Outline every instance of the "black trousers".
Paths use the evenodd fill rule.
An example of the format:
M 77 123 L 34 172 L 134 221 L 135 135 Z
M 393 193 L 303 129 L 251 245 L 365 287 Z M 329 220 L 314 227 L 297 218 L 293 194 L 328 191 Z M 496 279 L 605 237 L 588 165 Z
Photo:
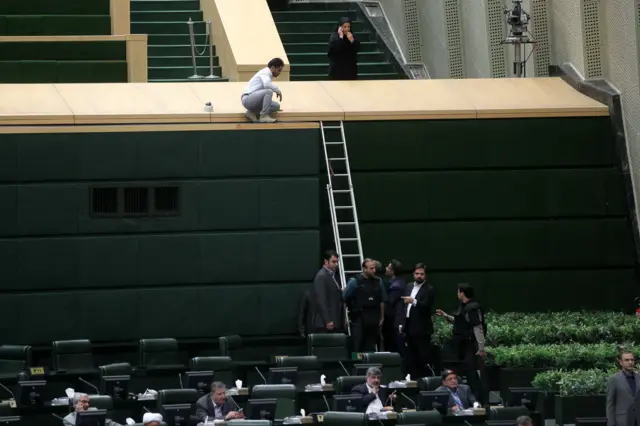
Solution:
M 373 324 L 363 323 L 361 319 L 357 319 L 352 322 L 351 327 L 353 346 L 353 352 L 375 352 L 377 346 L 379 349 L 381 331 L 378 324 Z
M 406 342 L 406 353 L 407 371 L 411 376 L 413 380 L 417 380 L 423 377 L 432 376 L 433 374 L 426 364 L 431 364 L 431 335 L 417 334 L 412 335 L 408 334 L 405 336 Z
M 458 360 L 463 361 L 465 366 L 468 383 L 473 393 L 480 404 L 485 404 L 488 400 L 486 394 L 487 388 L 483 383 L 485 379 L 484 364 L 484 360 L 476 354 L 478 352 L 476 340 L 472 338 L 463 338 L 458 336 L 454 336 L 453 343 L 458 356 Z
M 383 343 L 383 347 L 384 351 L 393 352 L 401 352 L 399 345 L 398 333 L 397 329 L 394 325 L 394 317 L 385 317 L 382 329 Z

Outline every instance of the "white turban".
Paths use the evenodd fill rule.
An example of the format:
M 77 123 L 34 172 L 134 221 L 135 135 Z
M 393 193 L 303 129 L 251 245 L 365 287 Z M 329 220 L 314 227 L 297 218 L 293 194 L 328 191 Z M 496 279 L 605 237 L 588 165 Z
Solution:
M 143 424 L 147 424 L 153 422 L 157 422 L 162 423 L 163 419 L 162 415 L 158 413 L 145 413 L 143 416 Z

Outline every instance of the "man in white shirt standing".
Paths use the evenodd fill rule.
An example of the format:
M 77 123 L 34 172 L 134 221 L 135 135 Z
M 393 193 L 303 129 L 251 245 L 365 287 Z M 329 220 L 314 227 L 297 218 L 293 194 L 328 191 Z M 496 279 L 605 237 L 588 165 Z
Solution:
M 272 80 L 280 75 L 284 67 L 283 59 L 275 58 L 268 62 L 267 67 L 260 70 L 251 78 L 243 92 L 241 98 L 242 105 L 247 109 L 245 115 L 251 122 L 274 123 L 277 119 L 271 118 L 271 114 L 280 110 L 280 104 L 272 100 L 274 92 L 280 101 L 282 101 L 282 94 L 279 88 L 273 84 Z

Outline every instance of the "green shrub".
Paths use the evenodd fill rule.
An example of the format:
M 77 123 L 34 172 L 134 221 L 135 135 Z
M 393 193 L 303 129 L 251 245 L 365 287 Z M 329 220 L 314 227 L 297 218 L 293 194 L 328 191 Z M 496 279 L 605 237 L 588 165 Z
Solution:
M 558 368 L 568 370 L 586 368 L 605 370 L 615 367 L 619 345 L 611 343 L 583 344 L 571 344 L 539 345 L 529 344 L 488 348 L 488 363 L 502 367 L 513 368 Z M 637 353 L 638 348 L 626 343 L 624 347 Z
M 615 373 L 618 369 L 599 370 L 601 369 L 589 369 L 585 370 L 574 370 L 570 371 L 558 370 L 553 370 L 537 374 L 531 384 L 542 392 L 557 392 L 563 396 L 576 396 L 604 394 L 608 377 Z
M 488 313 L 486 317 L 487 325 L 487 346 L 496 347 L 524 344 L 550 344 L 640 341 L 640 321 L 632 316 L 614 312 L 553 312 L 549 313 L 506 313 L 502 314 Z M 435 325 L 434 344 L 445 345 L 451 338 L 451 325 L 439 317 Z

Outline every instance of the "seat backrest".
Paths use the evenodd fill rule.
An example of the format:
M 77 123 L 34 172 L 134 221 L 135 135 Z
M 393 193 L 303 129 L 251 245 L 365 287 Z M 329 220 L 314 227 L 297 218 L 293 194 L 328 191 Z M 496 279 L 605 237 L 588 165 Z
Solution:
M 210 357 L 195 357 L 190 360 L 190 371 L 214 371 L 214 380 L 222 382 L 229 388 L 235 387 L 235 382 L 237 378 L 234 367 L 234 363 L 230 357 L 226 356 L 214 356 Z
M 28 345 L 0 345 L 0 360 L 11 361 L 19 361 L 24 363 L 26 367 L 30 367 L 32 362 L 32 347 Z
M 364 426 L 367 422 L 365 413 L 339 412 L 329 411 L 324 414 L 323 426 Z
M 230 420 L 225 423 L 229 426 L 271 426 L 272 422 L 268 420 L 246 420 L 242 419 L 244 420 Z
M 402 372 L 402 359 L 400 354 L 392 352 L 375 352 L 371 353 L 366 353 L 362 354 L 362 359 L 364 363 L 381 364 L 384 372 L 383 382 L 387 383 L 392 381 L 404 379 Z M 420 379 L 416 377 L 414 380 Z
M 194 404 L 198 399 L 201 396 L 197 390 L 193 389 L 166 389 L 158 392 L 158 410 L 161 410 L 162 405 L 173 404 Z
M 105 365 L 99 367 L 101 377 L 102 376 L 116 376 L 131 375 L 133 370 L 132 366 L 128 363 L 115 363 L 111 364 Z
M 366 383 L 366 376 L 342 376 L 337 378 L 334 384 L 334 389 L 337 394 L 350 394 L 352 389 L 354 386 Z
M 161 339 L 141 339 L 139 344 L 140 366 L 145 367 L 155 367 L 170 366 L 174 367 L 181 364 L 178 349 L 178 344 L 176 339 L 170 338 L 163 338 Z
M 521 416 L 526 415 L 530 415 L 530 410 L 523 406 L 518 406 L 516 407 L 494 407 L 490 409 L 489 416 L 489 420 L 514 420 Z
M 296 389 L 295 385 L 291 384 L 279 384 L 277 385 L 257 385 L 253 387 L 252 392 L 252 398 L 257 399 L 267 399 L 272 398 L 279 399 L 283 398 L 290 399 L 296 399 Z
M 314 355 L 322 362 L 333 362 L 349 360 L 349 353 L 347 343 L 347 337 L 345 334 L 337 333 L 321 333 L 317 334 L 310 334 L 307 339 L 308 351 L 308 355 Z
M 89 401 L 91 406 L 98 409 L 109 410 L 113 410 L 113 401 L 111 396 L 105 395 L 89 395 Z
M 411 424 L 417 424 L 430 426 L 434 426 L 441 425 L 443 421 L 442 419 L 442 415 L 439 411 L 435 410 L 428 410 L 430 411 L 425 411 L 405 412 L 398 414 L 398 424 L 408 425 Z
M 289 357 L 278 357 L 277 362 L 278 367 L 297 367 L 298 371 L 302 371 L 319 370 L 321 366 L 320 362 L 316 356 L 291 356 Z
M 228 336 L 223 336 L 218 338 L 219 344 L 220 356 L 227 356 L 233 358 L 233 352 L 243 348 L 243 340 L 241 336 L 237 335 L 232 335 Z
M 442 384 L 442 378 L 439 376 L 435 376 L 433 377 L 429 377 L 421 378 L 419 382 L 420 389 L 424 391 L 433 391 Z
M 54 341 L 52 347 L 52 366 L 54 370 L 62 370 L 70 372 L 82 370 L 95 369 L 95 367 L 90 340 L 83 340 Z

